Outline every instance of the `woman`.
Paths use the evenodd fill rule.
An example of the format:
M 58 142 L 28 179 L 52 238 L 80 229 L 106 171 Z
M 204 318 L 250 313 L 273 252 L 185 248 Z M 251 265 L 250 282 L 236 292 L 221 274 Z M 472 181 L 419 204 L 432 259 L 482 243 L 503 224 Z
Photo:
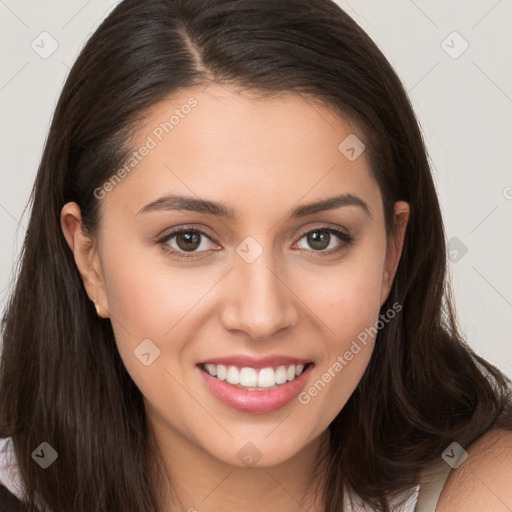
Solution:
M 0 432 L 4 450 L 4 498 L 27 510 L 75 511 L 262 510 L 332 512 L 342 510 L 507 510 L 511 505 L 512 410 L 508 379 L 470 349 L 458 334 L 446 280 L 446 251 L 440 210 L 419 128 L 400 81 L 371 39 L 332 1 L 208 0 L 123 0 L 93 34 L 72 69 L 59 100 L 34 187 L 32 210 L 16 286 L 3 320 Z

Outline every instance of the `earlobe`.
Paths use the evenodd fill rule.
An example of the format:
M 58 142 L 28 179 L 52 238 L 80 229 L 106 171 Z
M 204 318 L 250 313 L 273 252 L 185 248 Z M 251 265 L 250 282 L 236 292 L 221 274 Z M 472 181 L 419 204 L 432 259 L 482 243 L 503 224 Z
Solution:
M 383 279 L 383 283 L 381 299 L 381 306 L 386 301 L 391 289 L 399 262 L 401 257 L 410 211 L 409 204 L 403 201 L 399 201 L 394 204 L 394 218 L 395 228 L 394 233 L 389 240 L 387 246 L 386 258 Z
M 80 207 L 74 202 L 65 204 L 61 211 L 61 226 L 65 239 L 73 254 L 74 260 L 83 282 L 90 300 L 94 302 L 98 316 L 108 318 L 108 305 L 105 288 L 97 246 L 94 240 L 83 231 Z

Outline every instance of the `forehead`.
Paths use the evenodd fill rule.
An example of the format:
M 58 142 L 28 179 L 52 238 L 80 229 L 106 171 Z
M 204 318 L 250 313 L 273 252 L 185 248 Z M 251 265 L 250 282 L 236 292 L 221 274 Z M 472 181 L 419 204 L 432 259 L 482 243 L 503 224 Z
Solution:
M 255 209 L 282 202 L 282 197 L 289 197 L 286 203 L 312 200 L 316 198 L 334 195 L 334 191 L 364 195 L 367 202 L 378 200 L 379 192 L 369 167 L 361 140 L 363 136 L 351 121 L 338 115 L 331 109 L 308 97 L 290 93 L 264 97 L 249 91 L 241 91 L 236 88 L 211 84 L 206 87 L 179 91 L 156 105 L 148 112 L 133 138 L 132 148 L 138 155 L 132 168 L 128 165 L 127 176 L 108 197 L 110 201 L 129 197 L 134 210 L 166 193 L 179 193 L 223 201 L 228 197 L 237 205 L 232 209 L 241 210 L 252 201 Z M 360 155 L 355 158 L 345 150 L 352 145 Z
M 318 99 L 296 93 L 284 92 L 263 97 L 256 91 L 238 89 L 233 86 L 224 86 L 213 84 L 201 89 L 188 89 L 172 95 L 152 108 L 146 117 L 144 127 L 138 133 L 138 142 L 143 142 L 145 134 L 151 134 L 158 144 L 172 138 L 186 144 L 179 147 L 182 152 L 191 148 L 198 149 L 197 142 L 211 154 L 219 147 L 225 155 L 225 150 L 230 148 L 234 154 L 239 154 L 242 148 L 245 155 L 252 150 L 254 154 L 263 149 L 272 150 L 272 156 L 276 156 L 280 145 L 283 152 L 292 147 L 295 154 L 312 157 L 311 150 L 320 147 L 336 152 L 342 135 L 356 134 L 364 138 L 350 118 L 337 116 L 332 108 L 321 103 Z M 259 152 L 259 161 L 264 161 L 266 155 Z

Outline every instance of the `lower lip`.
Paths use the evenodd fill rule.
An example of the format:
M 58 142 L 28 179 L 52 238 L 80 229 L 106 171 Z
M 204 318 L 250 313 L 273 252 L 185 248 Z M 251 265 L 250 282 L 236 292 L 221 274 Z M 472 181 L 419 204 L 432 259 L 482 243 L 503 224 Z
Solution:
M 199 367 L 197 367 L 206 385 L 212 393 L 217 398 L 226 405 L 241 412 L 256 413 L 268 413 L 279 409 L 287 404 L 297 396 L 305 386 L 306 382 L 314 365 L 310 363 L 300 376 L 291 381 L 285 383 L 274 389 L 266 391 L 249 391 L 232 385 L 226 381 L 222 381 L 212 376 L 204 370 Z

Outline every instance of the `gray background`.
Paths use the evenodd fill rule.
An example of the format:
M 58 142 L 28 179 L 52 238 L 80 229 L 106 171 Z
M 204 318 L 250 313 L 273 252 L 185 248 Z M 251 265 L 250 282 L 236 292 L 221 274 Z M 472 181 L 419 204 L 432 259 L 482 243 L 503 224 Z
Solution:
M 512 137 L 512 0 L 339 0 L 339 4 L 369 33 L 393 65 L 409 93 L 424 133 L 442 206 L 451 256 L 450 265 L 460 323 L 472 348 L 512 376 L 512 229 Z M 117 2 L 101 0 L 78 1 L 0 0 L 0 236 L 0 306 L 5 306 L 27 221 L 22 212 L 30 192 L 55 104 L 69 70 L 85 41 Z

